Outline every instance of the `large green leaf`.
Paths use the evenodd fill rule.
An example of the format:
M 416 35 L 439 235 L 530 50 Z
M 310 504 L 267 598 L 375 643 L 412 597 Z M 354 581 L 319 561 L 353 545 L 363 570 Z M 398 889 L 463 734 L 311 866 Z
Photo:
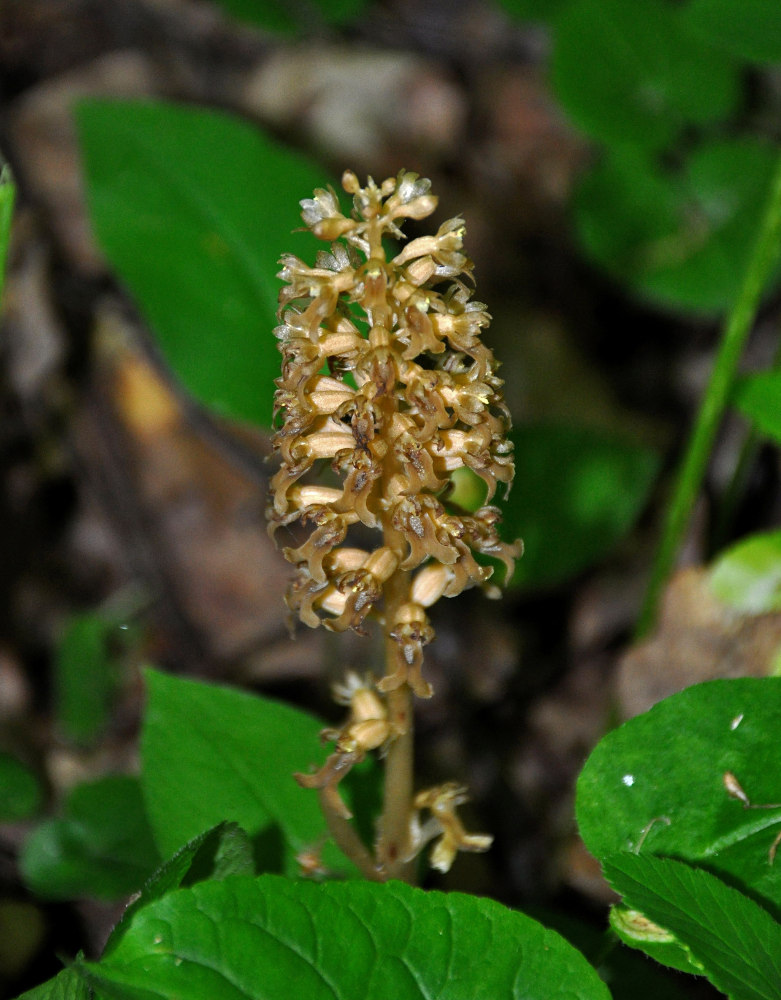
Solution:
M 43 793 L 40 783 L 34 773 L 24 764 L 15 757 L 4 752 L 0 752 L 0 822 L 12 822 L 28 818 L 36 814 L 42 805 Z
M 292 875 L 298 870 L 294 856 L 304 848 L 316 846 L 326 832 L 316 793 L 298 787 L 292 774 L 324 761 L 327 751 L 319 745 L 320 721 L 287 705 L 235 690 L 177 678 L 154 671 L 148 671 L 149 698 L 142 735 L 142 780 L 149 816 L 161 854 L 168 855 L 206 829 L 225 820 L 238 823 L 254 841 L 260 870 L 283 870 Z M 333 848 L 324 852 L 325 864 L 344 869 L 348 864 Z
M 581 835 L 590 852 L 601 860 L 621 850 L 671 856 L 707 867 L 781 910 L 781 864 L 773 863 L 773 844 L 781 829 L 781 808 L 746 808 L 734 794 L 735 782 L 755 807 L 781 803 L 781 745 L 776 737 L 781 710 L 781 678 L 743 678 L 698 684 L 657 704 L 652 710 L 631 720 L 602 739 L 589 758 L 578 780 L 576 810 Z
M 590 257 L 637 293 L 654 302 L 671 307 L 707 313 L 718 312 L 730 306 L 737 295 L 765 208 L 777 156 L 770 146 L 749 140 L 728 140 L 699 145 L 679 167 L 662 167 L 640 150 L 612 148 L 602 161 L 582 178 L 575 200 L 575 221 L 580 241 Z
M 689 0 L 682 17 L 691 29 L 714 46 L 750 61 L 773 64 L 781 62 L 781 22 L 777 0 L 716 0 Z
M 17 999 L 19 1000 L 92 1000 L 91 993 L 83 974 L 73 967 L 62 970 L 58 975 L 39 986 L 26 992 Z
M 707 871 L 667 858 L 641 857 L 626 853 L 606 859 L 605 871 L 609 880 L 631 905 L 671 933 L 686 947 L 714 985 L 735 1000 L 777 1000 L 781 981 L 781 925 L 760 905 Z
M 598 928 L 592 922 L 573 916 L 571 912 L 540 910 L 534 908 L 526 913 L 559 933 L 594 965 L 604 982 L 608 984 L 614 1000 L 681 1000 L 685 1000 L 689 995 L 682 987 L 681 979 L 672 975 L 666 970 L 649 964 L 644 956 L 633 950 L 614 947 L 613 933 L 611 929 Z
M 673 6 L 665 0 L 573 0 L 557 18 L 552 63 L 552 77 L 555 93 L 574 122 L 593 137 L 611 143 L 660 146 L 671 140 L 683 124 L 710 122 L 727 116 L 736 106 L 740 88 L 736 70 L 725 57 L 687 29 Z
M 622 942 L 631 948 L 641 950 L 657 962 L 676 970 L 694 974 L 702 974 L 702 966 L 694 957 L 688 947 L 669 930 L 656 924 L 641 912 L 625 905 L 613 905 L 610 910 L 610 929 Z
M 93 100 L 79 104 L 78 119 L 91 217 L 101 245 L 153 329 L 168 363 L 187 388 L 201 401 L 230 416 L 271 424 L 272 379 L 278 374 L 279 358 L 273 334 L 278 286 L 274 275 L 282 252 L 298 250 L 301 237 L 290 232 L 299 225 L 298 202 L 323 183 L 323 177 L 310 164 L 245 123 L 221 113 L 162 103 L 133 101 Z M 311 244 L 302 251 L 312 255 Z
M 781 443 L 781 371 L 772 370 L 745 377 L 737 382 L 733 395 L 733 401 L 741 412 L 752 420 L 760 431 L 778 443 Z
M 591 429 L 552 425 L 532 425 L 514 429 L 511 435 L 515 449 L 515 482 L 509 498 L 502 506 L 504 518 L 502 533 L 506 539 L 524 538 L 524 556 L 517 564 L 513 583 L 528 586 L 551 585 L 559 582 L 586 568 L 608 553 L 632 525 L 646 500 L 658 467 L 657 455 L 647 449 Z
M 125 910 L 119 922 L 113 929 L 104 949 L 104 956 L 113 950 L 131 923 L 137 911 L 183 885 L 190 885 L 210 879 L 220 880 L 235 874 L 255 875 L 255 869 L 251 843 L 247 833 L 235 824 L 223 822 L 204 832 L 183 846 L 153 873 Z
M 214 0 L 234 16 L 269 31 L 287 34 L 307 33 L 312 30 L 321 28 L 322 24 L 337 25 L 348 21 L 357 16 L 366 5 L 367 0 L 308 0 L 300 4 L 292 4 L 287 0 Z
M 109 900 L 118 899 L 138 889 L 159 863 L 159 856 L 155 848 L 144 811 L 138 781 L 131 777 L 111 776 L 75 787 L 65 804 L 62 817 L 44 822 L 34 830 L 25 843 L 20 860 L 23 875 L 34 891 L 44 898 L 63 899 L 91 896 Z
M 115 623 L 100 613 L 86 613 L 72 616 L 66 626 L 57 650 L 56 663 L 56 695 L 58 720 L 65 737 L 79 744 L 90 745 L 97 738 L 106 721 L 115 680 L 115 666 L 109 652 L 109 641 L 116 628 Z
M 87 966 L 91 981 L 114 998 L 136 1000 L 174 996 L 181 1000 L 273 1000 L 293 996 L 316 1000 L 411 1000 L 421 997 L 458 1000 L 609 1000 L 608 990 L 582 956 L 553 931 L 490 900 L 459 894 L 427 893 L 400 883 L 378 884 L 363 882 L 312 884 L 267 876 L 205 883 L 169 895 L 138 912 L 120 944 L 104 962 Z

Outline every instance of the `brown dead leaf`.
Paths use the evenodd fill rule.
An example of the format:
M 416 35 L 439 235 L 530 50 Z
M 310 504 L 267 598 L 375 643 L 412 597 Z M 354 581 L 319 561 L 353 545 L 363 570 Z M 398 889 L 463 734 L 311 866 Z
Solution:
M 115 310 L 103 313 L 96 331 L 96 383 L 103 410 L 85 414 L 80 450 L 84 461 L 101 464 L 112 495 L 107 498 L 121 530 L 130 528 L 127 544 L 143 557 L 141 572 L 156 601 L 161 591 L 202 649 L 205 660 L 234 663 L 283 638 L 287 646 L 286 610 L 283 600 L 290 569 L 267 535 L 265 516 L 267 474 L 262 461 L 268 445 L 260 432 L 245 431 L 240 444 L 246 464 L 234 460 L 231 428 L 203 427 L 141 349 L 131 323 Z M 305 653 L 306 671 L 290 661 L 290 673 L 316 672 L 319 660 L 310 649 Z M 279 671 L 285 674 L 285 658 L 274 657 Z M 290 653 L 294 661 L 302 648 L 293 644 Z
M 701 567 L 691 567 L 678 572 L 669 583 L 662 602 L 657 628 L 649 639 L 630 649 L 621 659 L 617 673 L 616 692 L 618 707 L 622 718 L 628 718 L 647 710 L 658 701 L 690 685 L 711 679 L 744 676 L 764 676 L 771 672 L 776 655 L 781 647 L 781 613 L 749 615 L 738 612 L 721 603 L 712 593 L 707 582 L 708 571 Z
M 11 134 L 21 171 L 27 188 L 35 199 L 46 208 L 49 224 L 73 265 L 82 273 L 92 276 L 102 275 L 105 270 L 103 258 L 94 241 L 84 207 L 83 182 L 77 144 L 74 111 L 77 100 L 98 94 L 120 97 L 138 97 L 148 95 L 153 89 L 154 72 L 150 62 L 138 53 L 109 53 L 89 65 L 46 81 L 29 91 L 15 104 L 11 118 Z

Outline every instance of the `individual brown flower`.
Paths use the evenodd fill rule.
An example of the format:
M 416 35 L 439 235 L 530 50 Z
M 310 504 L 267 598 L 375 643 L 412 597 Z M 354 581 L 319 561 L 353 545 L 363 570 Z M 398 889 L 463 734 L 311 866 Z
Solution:
M 411 821 L 411 855 L 415 856 L 429 841 L 437 839 L 429 858 L 431 867 L 444 873 L 450 869 L 458 851 L 483 852 L 490 848 L 493 838 L 485 834 L 470 834 L 466 832 L 456 812 L 457 808 L 468 801 L 465 787 L 449 782 L 442 785 L 417 793 L 413 804 L 415 809 Z M 418 814 L 423 810 L 429 810 L 430 816 L 422 825 Z
M 338 785 L 354 765 L 361 762 L 369 751 L 382 748 L 394 734 L 381 698 L 376 692 L 371 677 L 363 678 L 352 672 L 347 674 L 344 683 L 334 686 L 334 699 L 349 708 L 349 716 L 340 729 L 324 729 L 321 735 L 324 742 L 335 742 L 335 750 L 318 771 L 306 774 L 298 773 L 294 776 L 302 787 L 320 789 L 324 791 L 331 808 L 335 813 L 345 819 L 351 818 L 351 813 L 338 793 Z

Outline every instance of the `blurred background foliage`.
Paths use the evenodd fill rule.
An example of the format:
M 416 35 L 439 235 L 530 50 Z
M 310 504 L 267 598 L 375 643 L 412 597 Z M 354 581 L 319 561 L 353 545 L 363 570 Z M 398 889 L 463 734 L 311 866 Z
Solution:
M 0 978 L 13 992 L 45 949 L 97 949 L 119 901 L 156 861 L 151 847 L 129 857 L 126 835 L 147 844 L 143 808 L 134 779 L 142 663 L 252 686 L 327 713 L 327 681 L 365 660 L 365 648 L 314 633 L 289 644 L 281 598 L 288 570 L 266 540 L 263 514 L 273 381 L 280 361 L 274 338 L 277 259 L 286 251 L 313 262 L 315 243 L 299 232 L 298 201 L 350 168 L 379 180 L 405 166 L 433 178 L 441 219 L 463 213 L 480 298 L 495 316 L 488 337 L 499 358 L 515 425 L 517 480 L 504 506 L 507 537 L 523 536 L 527 547 L 504 603 L 494 605 L 470 594 L 440 611 L 429 670 L 438 696 L 421 711 L 420 752 L 425 774 L 464 773 L 482 821 L 498 838 L 491 856 L 463 862 L 447 884 L 591 919 L 606 898 L 602 882 L 572 834 L 572 781 L 587 750 L 613 721 L 692 680 L 692 652 L 706 635 L 729 651 L 702 671 L 759 674 L 773 669 L 778 606 L 761 600 L 741 607 L 735 593 L 774 594 L 775 534 L 680 585 L 678 608 L 724 602 L 740 617 L 741 643 L 718 631 L 718 616 L 661 614 L 659 631 L 642 651 L 626 650 L 655 544 L 667 480 L 701 393 L 724 315 L 735 299 L 762 217 L 779 148 L 781 27 L 771 0 L 456 0 L 116 0 L 7 0 L 0 12 L 0 149 L 10 165 L 0 182 L 0 264 L 6 256 L 11 204 L 17 203 L 5 294 L 2 384 L 4 465 L 0 693 L 0 923 L 13 912 L 21 962 L 0 960 Z M 778 288 L 769 287 L 683 558 L 705 566 L 728 543 L 777 523 L 779 507 Z M 464 476 L 458 502 L 479 505 L 480 488 Z M 63 927 L 61 905 L 79 919 Z

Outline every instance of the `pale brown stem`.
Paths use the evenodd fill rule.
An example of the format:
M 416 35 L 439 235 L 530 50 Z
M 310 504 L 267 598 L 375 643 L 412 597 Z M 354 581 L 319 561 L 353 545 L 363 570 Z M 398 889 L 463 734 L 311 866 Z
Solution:
M 386 754 L 382 813 L 376 850 L 377 864 L 384 879 L 399 879 L 412 884 L 415 880 L 415 864 L 404 859 L 409 855 L 414 775 L 412 692 L 408 684 L 404 683 L 399 687 L 387 693 L 386 702 L 389 723 L 394 734 Z M 389 634 L 398 620 L 398 610 L 409 600 L 410 573 L 398 569 L 386 582 L 383 589 L 384 617 L 385 677 L 396 674 L 401 654 L 399 645 Z M 405 540 L 387 519 L 383 518 L 383 544 L 402 555 L 406 548 Z M 382 227 L 378 224 L 369 228 L 370 256 L 376 259 L 386 260 L 382 241 Z M 369 318 L 372 325 L 390 330 L 392 323 L 391 310 L 387 304 L 375 306 Z M 380 488 L 386 491 L 399 468 L 391 453 L 386 461 Z M 389 396 L 378 403 L 385 411 L 385 425 L 390 427 L 399 401 L 393 396 Z
M 384 881 L 384 875 L 378 868 L 370 852 L 360 839 L 354 828 L 347 819 L 337 813 L 328 798 L 327 789 L 320 789 L 319 794 L 319 801 L 328 829 L 336 844 L 346 857 L 353 862 L 365 878 L 375 881 Z
M 384 803 L 378 847 L 378 861 L 386 878 L 399 879 L 412 884 L 415 880 L 415 863 L 405 860 L 409 852 L 409 837 L 412 806 L 414 771 L 412 711 L 412 693 L 409 685 L 405 684 L 387 695 L 388 714 L 390 721 L 406 726 L 405 732 L 392 741 L 385 759 Z
M 395 734 L 385 758 L 384 800 L 377 851 L 377 861 L 386 878 L 400 879 L 412 883 L 415 875 L 415 864 L 405 860 L 409 852 L 409 840 L 414 780 L 412 691 L 407 683 L 387 693 L 386 700 L 388 719 Z M 396 620 L 397 609 L 409 598 L 409 573 L 398 571 L 386 582 L 384 595 L 386 620 L 385 631 L 386 677 L 397 673 L 398 659 L 401 654 L 398 643 L 388 634 Z M 386 533 L 386 540 L 392 532 L 389 528 Z

